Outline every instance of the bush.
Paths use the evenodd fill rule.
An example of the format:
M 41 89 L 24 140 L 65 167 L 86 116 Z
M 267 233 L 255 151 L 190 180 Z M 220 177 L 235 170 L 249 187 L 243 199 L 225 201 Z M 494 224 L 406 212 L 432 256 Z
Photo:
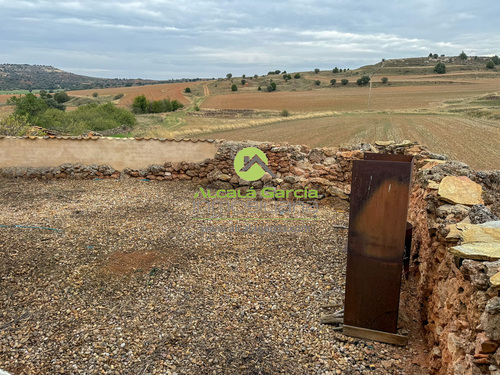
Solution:
M 184 91 L 186 92 L 184 93 L 191 93 L 191 89 L 188 87 L 186 87 Z
M 357 80 L 357 84 L 360 85 L 367 85 L 369 83 L 370 79 L 370 77 L 365 75 L 366 76 L 363 76 Z
M 300 79 L 301 78 L 300 73 L 296 73 L 294 76 L 295 79 Z
M 462 51 L 459 56 L 460 59 L 463 60 L 467 60 L 467 56 L 468 57 L 464 51 Z
M 320 71 L 321 70 L 317 68 L 315 69 L 314 70 L 315 74 L 318 74 Z
M 336 74 L 334 73 L 339 73 L 339 71 L 338 67 L 335 67 L 332 71 L 332 73 Z
M 321 83 L 321 81 L 319 80 L 317 80 L 314 82 L 316 86 L 319 86 Z
M 49 108 L 53 108 L 61 111 L 65 111 L 66 107 L 64 104 L 57 102 L 54 98 L 50 97 L 46 97 L 44 100 L 48 107 Z
M 344 79 L 341 80 L 341 84 L 343 85 L 347 85 L 349 82 L 349 80 L 344 78 Z
M 148 113 L 149 108 L 149 104 L 147 99 L 145 95 L 142 95 L 135 97 L 132 104 L 132 111 L 135 113 L 139 114 L 143 114 Z
M 0 134 L 7 136 L 25 136 L 31 134 L 31 126 L 27 115 L 22 116 L 18 115 L 12 115 L 0 121 Z
M 86 130 L 101 131 L 122 126 L 133 126 L 136 122 L 135 116 L 130 112 L 125 109 L 116 107 L 113 103 L 109 103 L 98 105 L 94 103 L 79 107 L 74 111 L 67 114 L 66 115 L 71 125 L 80 128 L 82 125 Z
M 97 93 L 99 92 L 95 92 L 91 95 L 95 98 L 97 98 L 99 94 Z
M 274 91 L 273 86 L 269 85 L 266 87 L 266 89 L 269 93 L 270 92 Z
M 260 91 L 262 90 L 261 86 L 259 86 L 257 90 Z
M 383 77 L 381 80 L 383 84 L 386 84 L 388 82 L 388 78 L 387 77 Z
M 200 107 L 196 104 L 194 107 L 195 112 L 196 111 L 200 111 Z
M 490 69 L 494 69 L 495 67 L 495 65 L 493 61 L 488 61 L 487 65 L 486 63 L 486 68 Z
M 125 94 L 121 93 L 116 95 L 113 97 L 113 100 L 117 100 L 121 99 L 124 95 Z
M 282 110 L 280 115 L 283 117 L 288 117 L 290 114 L 288 110 L 286 109 L 284 109 Z
M 440 62 L 439 63 L 438 62 L 434 68 L 434 72 L 438 74 L 445 74 L 446 72 L 446 67 L 444 63 Z
M 36 118 L 45 112 L 49 107 L 43 98 L 37 98 L 33 93 L 29 93 L 22 97 L 18 97 L 12 96 L 7 102 L 7 104 L 15 105 L 14 115 L 19 116 L 26 116 L 29 123 L 36 123 Z
M 234 91 L 232 92 L 238 91 L 238 89 L 236 85 L 234 83 L 231 87 L 231 91 Z
M 53 95 L 53 98 L 59 103 L 64 103 L 70 100 L 71 99 L 69 95 L 65 92 L 64 91 L 62 92 L 58 92 Z
M 170 99 L 166 99 L 149 102 L 144 94 L 139 96 L 135 97 L 132 105 L 132 112 L 139 114 L 156 113 L 161 113 L 175 111 L 180 108 L 184 107 L 184 105 L 176 100 L 170 101 Z
M 491 60 L 492 60 L 495 65 L 500 65 L 500 58 L 496 55 L 494 56 L 493 56 Z
M 246 80 L 244 79 L 243 80 L 242 78 L 241 83 L 243 87 L 246 83 Z
M 335 79 L 331 79 L 330 82 L 333 87 L 336 83 L 338 81 Z
M 275 82 L 271 82 L 270 85 L 271 86 L 273 90 L 271 91 L 276 91 L 276 83 Z

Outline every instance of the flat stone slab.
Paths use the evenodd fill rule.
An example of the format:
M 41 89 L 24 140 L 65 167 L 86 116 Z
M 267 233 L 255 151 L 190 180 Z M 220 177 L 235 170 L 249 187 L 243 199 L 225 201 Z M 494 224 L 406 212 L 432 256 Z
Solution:
M 479 242 L 500 242 L 500 221 L 494 221 L 476 225 L 472 224 L 466 224 L 461 228 L 458 229 L 462 229 L 462 244 L 468 243 Z
M 484 203 L 482 199 L 482 187 L 468 178 L 464 176 L 457 177 L 453 176 L 446 176 L 440 183 L 438 191 L 438 195 L 441 200 L 454 204 L 461 204 L 470 206 Z
M 449 250 L 450 253 L 461 258 L 474 260 L 495 261 L 500 259 L 500 242 L 476 242 L 464 244 L 457 246 L 451 247 Z

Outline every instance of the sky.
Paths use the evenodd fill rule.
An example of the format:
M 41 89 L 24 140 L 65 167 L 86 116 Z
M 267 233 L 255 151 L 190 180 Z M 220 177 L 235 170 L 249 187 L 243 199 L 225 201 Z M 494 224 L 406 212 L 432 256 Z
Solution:
M 87 0 L 83 1 L 65 0 L 0 0 L 0 63 L 51 65 L 70 72 L 97 77 L 158 79 L 183 78 L 218 78 L 230 73 L 234 76 L 262 74 L 279 69 L 291 72 L 319 69 L 329 70 L 335 67 L 354 69 L 364 65 L 376 63 L 384 59 L 427 56 L 434 53 L 456 56 L 463 50 L 469 55 L 500 55 L 499 0 L 462 1 L 458 0 L 350 0 L 303 0 L 299 1 L 263 0 L 217 0 L 143 0 L 139 1 Z

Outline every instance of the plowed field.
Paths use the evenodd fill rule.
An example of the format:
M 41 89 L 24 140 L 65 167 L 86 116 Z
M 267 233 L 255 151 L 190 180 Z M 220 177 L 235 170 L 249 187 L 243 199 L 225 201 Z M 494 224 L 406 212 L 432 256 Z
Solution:
M 279 142 L 288 142 L 292 144 L 305 144 L 313 147 L 318 146 L 334 146 L 364 142 L 373 142 L 377 140 L 388 140 L 401 141 L 407 139 L 416 141 L 428 147 L 431 151 L 446 154 L 451 158 L 465 162 L 475 169 L 483 170 L 500 168 L 500 122 L 487 120 L 467 118 L 451 115 L 382 114 L 367 114 L 344 115 L 304 120 L 293 120 L 267 125 L 249 128 L 209 133 L 209 137 L 233 140 L 249 140 Z
M 380 87 L 372 89 L 370 97 L 368 87 L 336 87 L 306 91 L 269 92 L 257 91 L 250 93 L 240 93 L 207 97 L 202 104 L 202 108 L 211 109 L 246 109 L 279 110 L 287 109 L 291 111 L 309 112 L 314 111 L 331 111 L 374 110 L 394 110 L 432 108 L 436 107 L 449 100 L 455 100 L 474 97 L 489 92 L 498 91 L 500 84 L 500 79 L 490 79 L 490 80 L 474 83 L 465 82 L 442 85 L 420 86 Z
M 181 83 L 161 84 L 156 85 L 138 86 L 117 88 L 101 89 L 80 90 L 67 92 L 71 96 L 91 96 L 95 91 L 100 95 L 108 95 L 125 94 L 119 101 L 119 106 L 126 107 L 131 105 L 135 96 L 144 95 L 150 100 L 158 100 L 168 98 L 171 100 L 177 100 L 185 105 L 189 104 L 190 100 L 183 95 L 184 89 L 187 87 L 192 87 L 201 83 L 199 82 L 185 82 Z

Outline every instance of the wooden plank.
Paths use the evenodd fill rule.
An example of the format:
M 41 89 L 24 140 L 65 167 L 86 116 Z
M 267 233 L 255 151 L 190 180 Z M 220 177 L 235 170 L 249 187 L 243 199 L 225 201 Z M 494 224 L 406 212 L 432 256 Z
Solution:
M 344 319 L 341 317 L 336 316 L 336 314 L 327 314 L 329 315 L 325 315 L 320 318 L 320 323 L 323 324 L 342 324 Z
M 362 328 L 347 325 L 343 325 L 343 334 L 354 337 L 377 341 L 397 345 L 402 346 L 406 346 L 408 342 L 408 337 L 406 336 L 390 333 Z

